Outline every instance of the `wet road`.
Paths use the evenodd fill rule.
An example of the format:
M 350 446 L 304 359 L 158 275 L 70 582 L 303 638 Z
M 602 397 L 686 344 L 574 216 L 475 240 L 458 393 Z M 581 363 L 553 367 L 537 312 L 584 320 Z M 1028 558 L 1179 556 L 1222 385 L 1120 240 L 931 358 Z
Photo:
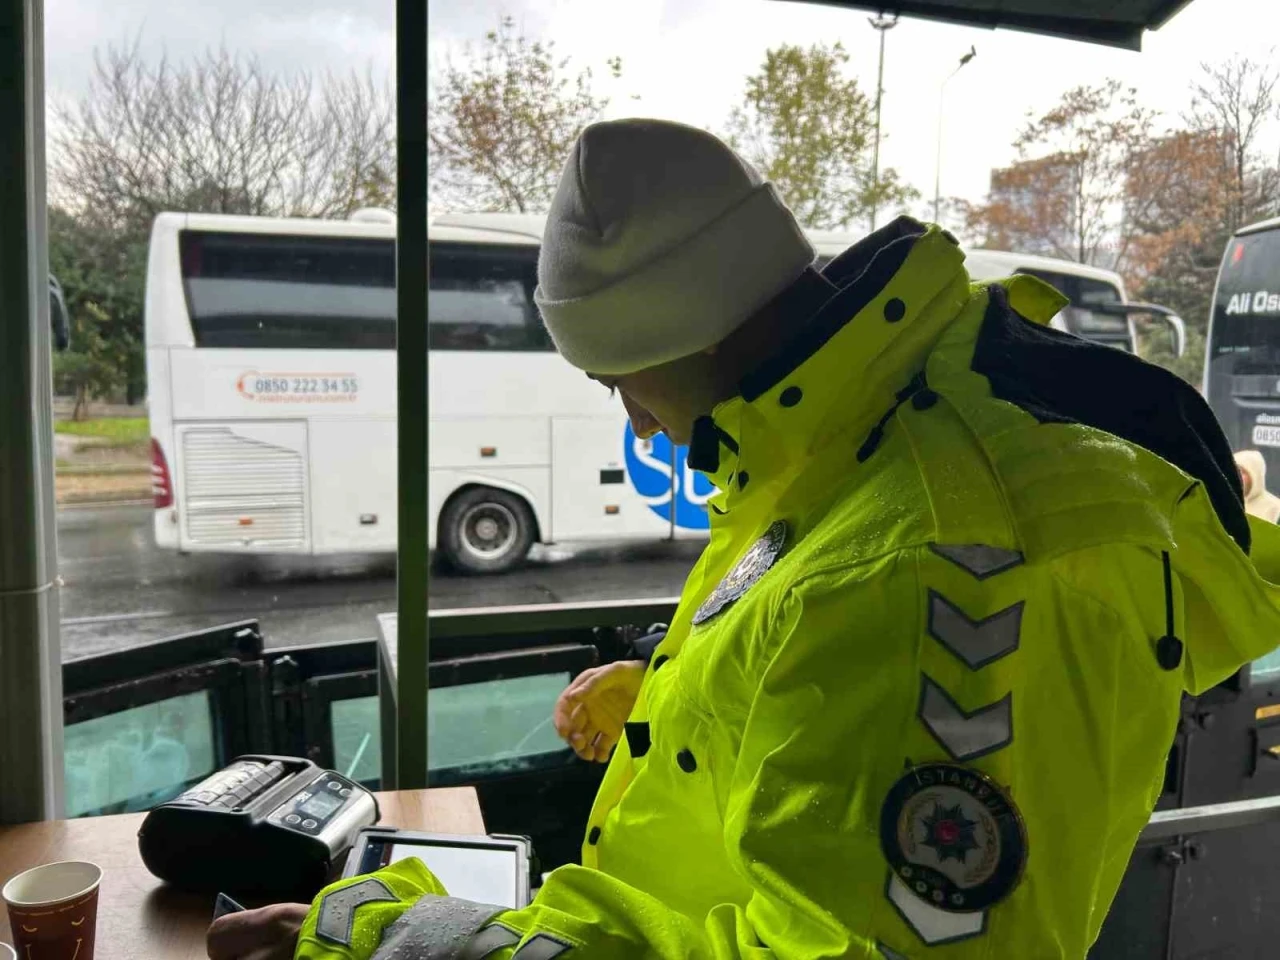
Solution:
M 73 659 L 239 619 L 257 617 L 270 647 L 375 636 L 375 615 L 395 608 L 394 562 L 390 556 L 260 557 L 177 554 L 155 548 L 151 530 L 152 508 L 148 505 L 67 508 L 58 515 L 63 659 Z M 475 578 L 436 573 L 431 582 L 430 607 L 441 608 L 674 596 L 701 549 L 701 542 L 653 542 L 622 546 L 574 548 L 539 547 L 524 566 L 503 576 Z

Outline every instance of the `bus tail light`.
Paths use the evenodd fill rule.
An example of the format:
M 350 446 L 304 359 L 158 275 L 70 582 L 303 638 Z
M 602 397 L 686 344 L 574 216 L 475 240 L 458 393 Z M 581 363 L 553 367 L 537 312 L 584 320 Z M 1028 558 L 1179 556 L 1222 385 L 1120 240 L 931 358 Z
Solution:
M 157 510 L 173 506 L 173 494 L 171 477 L 163 450 L 158 441 L 153 437 L 151 441 L 151 471 L 154 506 Z

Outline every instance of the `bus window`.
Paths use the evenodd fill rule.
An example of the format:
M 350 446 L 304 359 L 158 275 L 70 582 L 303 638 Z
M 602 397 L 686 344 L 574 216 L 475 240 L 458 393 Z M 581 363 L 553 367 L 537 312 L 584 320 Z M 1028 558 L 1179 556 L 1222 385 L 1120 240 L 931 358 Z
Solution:
M 533 302 L 533 291 L 536 284 L 536 248 L 473 244 L 440 244 L 430 247 L 429 320 L 429 348 L 433 350 L 476 350 L 517 351 L 553 349 Z
M 396 316 L 394 241 L 377 239 L 294 236 L 254 233 L 220 233 L 185 230 L 180 237 L 182 275 L 196 346 L 228 348 L 394 349 Z
M 1280 228 L 1236 236 L 1229 242 L 1222 264 L 1212 308 L 1206 364 L 1205 393 L 1234 450 L 1257 449 L 1263 454 L 1269 478 L 1280 476 L 1280 281 Z

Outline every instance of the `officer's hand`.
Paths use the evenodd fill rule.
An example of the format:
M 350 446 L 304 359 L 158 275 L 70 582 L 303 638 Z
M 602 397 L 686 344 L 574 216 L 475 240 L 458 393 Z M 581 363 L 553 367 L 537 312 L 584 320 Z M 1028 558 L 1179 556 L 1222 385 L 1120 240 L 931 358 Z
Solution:
M 606 762 L 620 736 L 638 695 L 648 665 L 643 661 L 619 661 L 582 672 L 559 697 L 553 713 L 553 720 L 557 731 L 583 760 Z
M 207 949 L 210 960 L 292 960 L 296 947 L 298 933 L 309 911 L 307 904 L 286 903 L 225 915 L 212 923 L 207 935 Z

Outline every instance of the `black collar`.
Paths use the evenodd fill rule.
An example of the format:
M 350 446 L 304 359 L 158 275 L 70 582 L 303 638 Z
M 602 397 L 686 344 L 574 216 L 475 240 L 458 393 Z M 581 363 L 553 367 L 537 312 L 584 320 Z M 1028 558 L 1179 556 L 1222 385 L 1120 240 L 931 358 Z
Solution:
M 858 242 L 829 263 L 823 272 L 825 278 L 841 289 L 819 309 L 786 346 L 744 377 L 738 385 L 746 402 L 752 402 L 781 382 L 821 348 L 856 315 L 873 300 L 901 268 L 914 244 L 928 230 L 924 224 L 909 217 L 902 216 Z

